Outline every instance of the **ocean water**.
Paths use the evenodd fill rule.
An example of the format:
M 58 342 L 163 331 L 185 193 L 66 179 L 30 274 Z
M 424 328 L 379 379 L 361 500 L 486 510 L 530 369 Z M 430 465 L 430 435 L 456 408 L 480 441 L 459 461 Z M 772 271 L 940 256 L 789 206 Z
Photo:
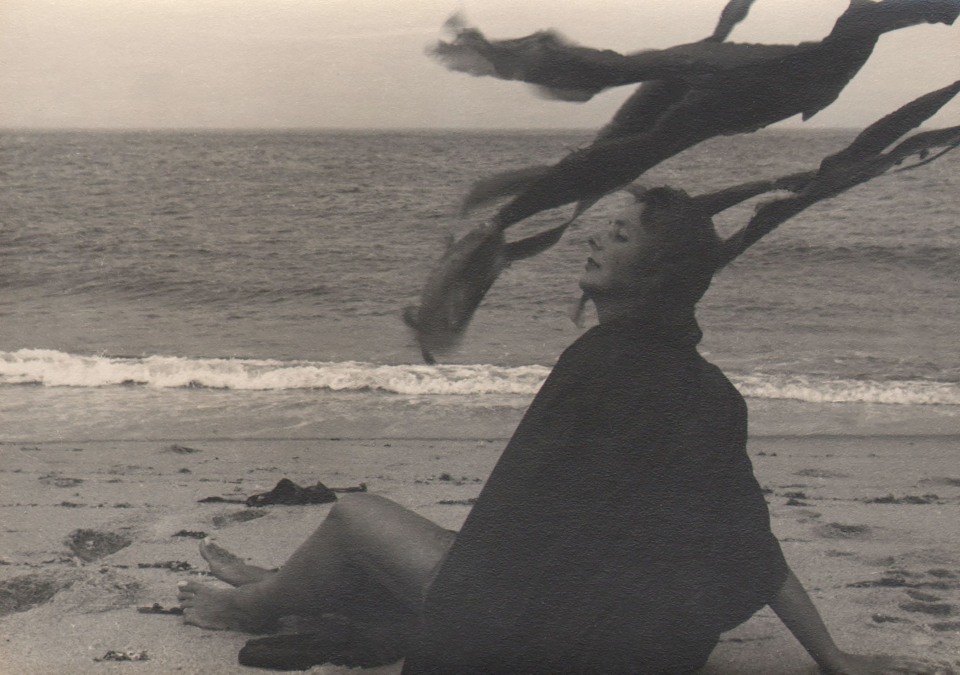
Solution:
M 455 217 L 457 202 L 474 179 L 502 169 L 555 161 L 591 136 L 587 133 L 342 132 L 2 132 L 0 139 L 0 441 L 233 437 L 502 437 L 508 435 L 561 351 L 582 332 L 568 319 L 590 234 L 603 227 L 624 197 L 613 195 L 589 211 L 555 248 L 508 270 L 490 292 L 459 349 L 427 367 L 398 313 L 414 300 L 448 233 L 461 233 L 485 214 L 463 221 Z M 960 423 L 960 153 L 916 170 L 887 176 L 808 210 L 771 234 L 719 275 L 700 307 L 704 354 L 725 370 L 756 411 L 778 411 L 762 432 L 790 431 L 794 414 L 832 421 L 832 426 L 799 425 L 804 431 L 959 433 Z M 682 187 L 693 193 L 809 168 L 851 139 L 849 131 L 769 130 L 705 143 L 654 169 L 643 181 Z M 511 229 L 513 237 L 556 224 L 569 210 L 556 210 Z M 722 215 L 717 228 L 727 233 L 750 217 L 752 203 Z

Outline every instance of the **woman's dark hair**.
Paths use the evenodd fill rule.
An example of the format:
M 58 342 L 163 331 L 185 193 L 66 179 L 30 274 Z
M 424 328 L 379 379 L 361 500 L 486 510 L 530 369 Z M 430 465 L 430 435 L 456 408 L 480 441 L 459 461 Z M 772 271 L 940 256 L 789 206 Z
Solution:
M 663 252 L 658 261 L 663 267 L 663 282 L 661 286 L 663 300 L 667 302 L 693 305 L 705 294 L 717 269 L 719 253 L 722 241 L 715 229 L 709 214 L 703 213 L 695 201 L 683 190 L 667 187 L 644 188 L 637 186 L 630 186 L 626 189 L 638 203 L 646 204 L 647 209 L 670 211 L 673 217 L 666 219 L 669 225 L 658 232 L 663 242 Z

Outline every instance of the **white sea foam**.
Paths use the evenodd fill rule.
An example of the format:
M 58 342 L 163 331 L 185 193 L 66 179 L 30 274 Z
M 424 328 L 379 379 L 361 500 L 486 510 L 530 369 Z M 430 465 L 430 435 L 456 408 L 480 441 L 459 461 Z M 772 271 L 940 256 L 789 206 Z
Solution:
M 99 387 L 134 385 L 160 389 L 193 387 L 218 389 L 271 391 L 312 389 L 342 392 L 377 392 L 406 395 L 444 395 L 461 396 L 510 395 L 531 396 L 537 392 L 549 372 L 549 368 L 535 365 L 504 367 L 486 364 L 429 366 L 423 365 L 386 365 L 355 361 L 333 362 L 190 358 L 167 356 L 128 357 L 82 356 L 51 350 L 22 349 L 14 352 L 0 352 L 0 385 L 30 384 L 51 387 Z M 822 403 L 873 403 L 911 405 L 960 405 L 960 383 L 925 380 L 857 380 L 795 375 L 753 373 L 731 375 L 731 379 L 744 396 L 764 399 L 784 399 Z
M 139 358 L 119 358 L 75 355 L 52 350 L 22 350 L 0 353 L 0 384 L 32 384 L 56 387 L 97 387 L 121 385 L 139 385 L 156 388 L 198 387 L 240 390 L 328 389 L 334 391 L 375 391 L 411 395 L 445 394 L 450 395 L 506 394 L 532 395 L 538 390 L 549 370 L 541 366 L 501 367 L 490 365 L 386 365 L 361 362 L 320 362 L 236 359 L 213 359 L 154 356 Z
M 731 377 L 736 386 L 745 397 L 769 399 L 785 399 L 819 403 L 870 403 L 912 405 L 936 404 L 960 405 L 960 386 L 956 383 L 921 380 L 900 380 L 880 381 L 818 378 L 792 375 L 748 375 Z

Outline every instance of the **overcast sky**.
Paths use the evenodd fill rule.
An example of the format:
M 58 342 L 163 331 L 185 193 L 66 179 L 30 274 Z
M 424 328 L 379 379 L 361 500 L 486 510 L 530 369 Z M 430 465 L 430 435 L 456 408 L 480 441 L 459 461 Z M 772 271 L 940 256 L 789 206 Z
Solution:
M 580 44 L 626 51 L 669 46 L 700 39 L 711 32 L 724 0 L 0 0 L 0 127 L 147 128 L 595 128 L 606 122 L 630 89 L 608 91 L 585 105 L 538 100 L 525 85 L 449 72 L 425 55 L 425 47 L 440 37 L 442 22 L 457 10 L 493 38 L 515 37 L 543 28 L 554 28 Z M 960 78 L 960 20 L 953 26 L 923 25 L 884 35 L 869 62 L 836 102 L 804 126 L 837 127 L 863 126 L 919 95 Z M 733 41 L 789 43 L 822 38 L 849 0 L 757 0 L 747 20 L 730 36 Z M 960 102 L 954 101 L 932 121 L 935 126 L 960 124 Z

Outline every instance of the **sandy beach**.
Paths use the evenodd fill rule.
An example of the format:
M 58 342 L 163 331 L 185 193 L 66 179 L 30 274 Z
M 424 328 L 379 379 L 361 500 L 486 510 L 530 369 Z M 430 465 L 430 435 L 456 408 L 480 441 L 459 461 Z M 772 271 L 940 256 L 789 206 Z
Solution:
M 3 525 L 0 534 L 0 670 L 4 675 L 119 672 L 156 673 L 227 673 L 252 671 L 237 664 L 237 653 L 249 635 L 206 631 L 182 624 L 180 617 L 137 612 L 139 606 L 176 607 L 176 582 L 206 573 L 195 539 L 203 532 L 260 566 L 276 566 L 317 525 L 328 505 L 247 507 L 241 503 L 197 501 L 207 497 L 238 499 L 270 489 L 284 476 L 304 486 L 320 481 L 333 488 L 364 485 L 450 528 L 458 527 L 502 448 L 504 440 L 181 440 L 176 441 L 19 443 L 0 444 L 0 511 Z M 751 439 L 750 450 L 757 476 L 768 493 L 773 525 L 791 564 L 806 585 L 838 640 L 851 651 L 900 653 L 960 668 L 960 531 L 957 527 L 960 481 L 954 436 L 770 436 Z M 705 673 L 816 673 L 816 667 L 768 609 L 723 638 Z M 121 662 L 102 660 L 110 651 L 146 654 L 146 660 Z M 101 556 L 86 543 L 93 536 L 117 551 Z M 346 668 L 315 666 L 313 673 L 338 673 Z M 398 673 L 399 663 L 369 672 Z

